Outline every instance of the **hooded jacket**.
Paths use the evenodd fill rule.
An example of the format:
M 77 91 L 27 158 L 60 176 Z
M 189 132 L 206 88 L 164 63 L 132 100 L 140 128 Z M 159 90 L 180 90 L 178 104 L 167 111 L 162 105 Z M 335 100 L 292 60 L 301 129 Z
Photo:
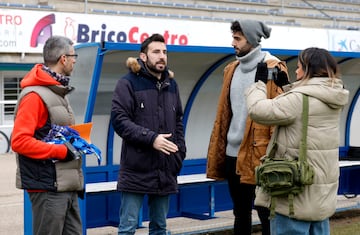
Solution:
M 161 195 L 166 195 L 178 192 L 177 177 L 181 169 L 186 152 L 182 120 L 183 112 L 177 83 L 173 78 L 173 73 L 166 69 L 159 80 L 147 71 L 143 63 L 140 59 L 130 58 L 126 62 L 130 72 L 117 81 L 112 100 L 111 121 L 115 131 L 122 139 L 121 157 L 119 174 L 117 187 L 119 191 Z M 164 134 L 169 133 L 173 134 L 170 138 L 179 148 L 178 152 L 167 155 L 153 148 L 153 143 L 158 134 Z
M 278 147 L 275 154 L 278 157 L 293 159 L 299 155 L 300 142 L 302 134 L 302 94 L 309 95 L 309 109 L 307 143 L 307 160 L 309 164 L 313 166 L 315 174 L 313 184 L 305 187 L 304 191 L 295 197 L 293 202 L 294 204 L 295 219 L 310 221 L 318 221 L 323 220 L 329 217 L 335 212 L 337 201 L 337 196 L 339 172 L 339 165 L 338 161 L 339 153 L 339 128 L 340 114 L 344 105 L 348 103 L 349 92 L 343 88 L 343 82 L 339 79 L 331 80 L 325 77 L 317 77 L 304 81 L 296 82 L 291 90 L 271 100 L 266 98 L 266 92 L 265 84 L 261 82 L 252 85 L 246 94 L 249 113 L 250 117 L 260 123 L 267 125 L 274 125 L 278 126 L 277 143 Z M 276 202 L 275 211 L 285 216 L 289 216 L 289 205 L 287 197 L 276 197 Z M 270 197 L 261 188 L 257 188 L 255 204 L 270 207 Z M 273 135 L 271 142 L 275 137 Z
M 55 167 L 52 160 L 64 160 L 67 154 L 67 149 L 65 145 L 50 144 L 42 141 L 41 139 L 48 134 L 52 124 L 63 125 L 70 125 L 74 124 L 74 117 L 73 112 L 65 95 L 71 90 L 63 86 L 42 69 L 43 64 L 37 64 L 23 79 L 20 84 L 22 89 L 16 109 L 16 114 L 12 136 L 11 144 L 13 151 L 18 154 L 17 161 L 18 165 L 17 178 L 17 187 L 31 190 L 44 190 L 57 191 Z
M 233 75 L 236 68 L 239 64 L 239 61 L 234 61 L 227 65 L 224 70 L 223 84 L 219 99 L 217 113 L 210 139 L 207 158 L 207 177 L 217 180 L 225 180 L 225 164 L 227 137 L 227 134 L 232 116 L 230 100 L 230 86 Z M 244 134 L 237 157 L 236 173 L 242 176 L 240 178 L 241 183 L 251 184 L 255 185 L 255 167 L 260 164 L 260 159 L 266 152 L 266 148 L 270 139 L 272 131 L 271 127 L 256 123 L 248 116 L 246 120 L 246 125 Z M 281 70 L 287 72 L 286 64 L 275 57 L 267 53 L 264 60 L 267 63 L 269 70 L 277 66 Z M 269 98 L 273 98 L 282 92 L 280 88 L 276 86 L 273 80 L 268 80 L 266 87 Z

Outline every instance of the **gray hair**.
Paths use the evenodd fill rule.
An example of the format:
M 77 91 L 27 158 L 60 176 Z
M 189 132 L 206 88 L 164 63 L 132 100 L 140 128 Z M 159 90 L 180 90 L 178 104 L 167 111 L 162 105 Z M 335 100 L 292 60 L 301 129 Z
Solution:
M 71 46 L 72 48 L 73 43 L 69 38 L 62 36 L 53 36 L 49 38 L 48 38 L 43 48 L 43 57 L 45 65 L 52 65 L 56 64 L 61 56 L 65 54 L 69 54 L 70 50 Z

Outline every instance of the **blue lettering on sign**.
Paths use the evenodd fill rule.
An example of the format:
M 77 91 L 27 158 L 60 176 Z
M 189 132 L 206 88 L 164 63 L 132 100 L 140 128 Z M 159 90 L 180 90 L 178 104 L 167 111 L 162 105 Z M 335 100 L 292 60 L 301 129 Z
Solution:
M 106 41 L 109 42 L 119 42 L 138 43 L 142 43 L 145 39 L 149 37 L 150 33 L 145 31 L 141 31 L 138 26 L 134 26 L 130 28 L 128 32 L 120 31 L 112 31 L 114 30 L 107 31 L 107 25 L 103 23 L 101 26 L 101 30 L 91 30 L 87 24 L 79 24 L 77 32 L 77 43 L 98 42 Z M 170 30 L 165 30 L 163 34 L 166 44 L 175 45 L 188 45 L 189 41 L 188 37 L 182 33 L 182 35 L 170 33 Z
M 120 32 L 112 31 L 107 32 L 106 29 L 106 24 L 102 24 L 101 26 L 102 30 L 90 30 L 89 26 L 85 24 L 79 24 L 78 26 L 77 41 L 78 43 L 106 41 L 111 42 L 126 42 L 127 40 L 127 35 L 125 32 L 121 31 Z

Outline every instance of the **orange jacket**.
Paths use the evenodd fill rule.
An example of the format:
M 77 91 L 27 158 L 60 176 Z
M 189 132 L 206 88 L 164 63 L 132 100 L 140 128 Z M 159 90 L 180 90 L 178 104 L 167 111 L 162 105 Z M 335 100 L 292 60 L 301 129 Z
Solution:
M 227 135 L 232 115 L 230 100 L 230 86 L 234 71 L 239 64 L 239 61 L 234 61 L 225 67 L 223 84 L 220 96 L 215 120 L 209 143 L 207 159 L 207 177 L 218 180 L 225 180 L 225 163 L 227 139 Z M 272 127 L 259 124 L 251 120 L 248 115 L 246 122 L 246 125 L 243 139 L 237 157 L 237 162 L 236 173 L 242 176 L 240 178 L 241 183 L 251 184 L 255 184 L 255 167 L 260 164 L 260 159 L 266 152 L 266 148 L 270 139 L 272 131 Z M 283 91 L 276 85 L 272 79 L 267 82 L 267 87 L 269 98 L 275 97 Z M 268 68 L 273 68 L 277 66 L 283 71 L 287 72 L 287 67 L 285 62 L 271 59 L 266 61 Z

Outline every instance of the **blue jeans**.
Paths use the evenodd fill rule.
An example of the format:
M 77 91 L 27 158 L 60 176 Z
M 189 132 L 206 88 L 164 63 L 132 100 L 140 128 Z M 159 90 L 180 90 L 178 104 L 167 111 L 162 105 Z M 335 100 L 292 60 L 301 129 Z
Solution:
M 276 213 L 274 218 L 270 220 L 271 235 L 290 235 L 288 234 L 295 235 L 330 235 L 330 229 L 329 218 L 321 221 L 306 221 L 293 219 L 287 216 Z
M 118 228 L 118 234 L 135 234 L 136 229 L 138 224 L 139 217 L 139 213 L 142 206 L 143 201 L 145 194 L 124 192 L 121 192 L 121 201 L 119 213 L 120 220 Z M 149 235 L 166 235 L 166 219 L 169 208 L 169 196 L 148 195 L 149 221 Z

